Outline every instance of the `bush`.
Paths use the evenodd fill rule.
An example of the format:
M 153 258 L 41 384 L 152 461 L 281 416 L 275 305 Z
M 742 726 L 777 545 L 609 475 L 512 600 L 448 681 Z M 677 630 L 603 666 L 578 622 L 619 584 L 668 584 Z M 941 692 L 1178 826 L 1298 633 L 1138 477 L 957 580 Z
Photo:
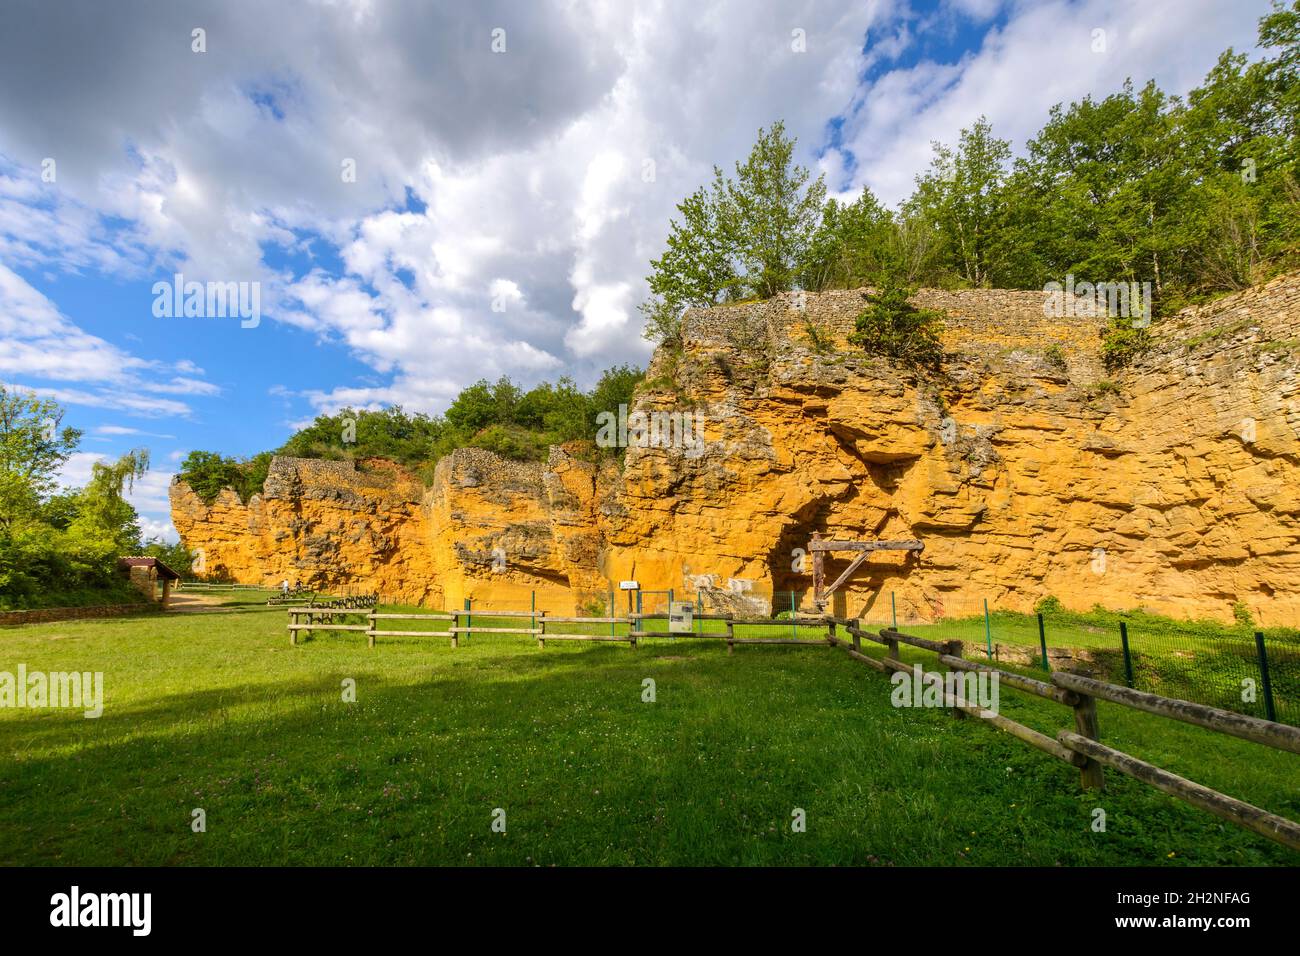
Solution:
M 942 328 L 942 314 L 935 310 L 918 309 L 908 301 L 914 291 L 904 286 L 894 276 L 887 276 L 877 293 L 864 293 L 863 298 L 871 304 L 857 317 L 855 330 L 850 336 L 850 341 L 872 354 L 878 354 L 916 368 L 936 370 L 941 366 L 943 353 L 939 336 Z
M 1102 344 L 1102 358 L 1105 368 L 1109 371 L 1116 371 L 1129 365 L 1139 356 L 1150 349 L 1153 342 L 1148 328 L 1134 327 L 1129 319 L 1118 319 L 1112 321 L 1103 333 Z
M 1063 605 L 1057 597 L 1049 595 L 1038 601 L 1034 607 L 1035 614 L 1041 614 L 1046 617 L 1059 615 L 1064 612 Z

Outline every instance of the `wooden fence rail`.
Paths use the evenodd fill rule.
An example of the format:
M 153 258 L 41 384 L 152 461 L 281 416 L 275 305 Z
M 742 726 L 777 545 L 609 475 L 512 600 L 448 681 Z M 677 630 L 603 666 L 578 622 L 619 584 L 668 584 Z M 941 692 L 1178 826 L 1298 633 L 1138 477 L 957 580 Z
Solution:
M 818 639 L 798 638 L 797 631 L 789 637 L 737 637 L 734 632 L 735 625 L 762 627 L 776 627 L 796 629 L 800 626 L 827 626 L 826 618 L 796 618 L 784 620 L 728 620 L 726 640 L 729 654 L 733 654 L 735 645 L 773 645 L 818 646 L 824 647 L 831 646 L 830 636 Z
M 537 637 L 539 647 L 545 647 L 545 640 L 619 642 L 637 646 L 636 632 L 621 635 L 613 632 L 613 625 L 631 623 L 628 617 L 551 617 L 544 611 L 496 611 L 488 609 L 462 610 L 447 612 L 394 613 L 342 608 L 288 607 L 290 643 L 296 645 L 299 632 L 309 636 L 313 631 L 366 632 L 369 647 L 376 647 L 376 637 L 448 637 L 452 648 L 458 647 L 462 635 L 481 634 L 517 634 Z M 380 629 L 376 622 L 387 620 L 426 621 L 449 622 L 446 630 Z M 546 626 L 580 624 L 611 624 L 611 634 L 580 633 L 572 630 L 548 631 Z M 533 626 L 525 627 L 473 624 L 475 616 L 485 619 L 528 619 Z M 366 624 L 335 623 L 335 617 L 350 615 L 365 616 Z

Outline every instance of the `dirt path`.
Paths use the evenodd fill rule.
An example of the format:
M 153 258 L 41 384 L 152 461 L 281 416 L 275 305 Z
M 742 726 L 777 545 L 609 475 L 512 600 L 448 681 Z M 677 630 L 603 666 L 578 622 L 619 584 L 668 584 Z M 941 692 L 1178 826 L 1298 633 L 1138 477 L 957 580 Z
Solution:
M 194 611 L 220 606 L 221 602 L 215 596 L 182 591 L 172 593 L 169 598 L 168 611 Z

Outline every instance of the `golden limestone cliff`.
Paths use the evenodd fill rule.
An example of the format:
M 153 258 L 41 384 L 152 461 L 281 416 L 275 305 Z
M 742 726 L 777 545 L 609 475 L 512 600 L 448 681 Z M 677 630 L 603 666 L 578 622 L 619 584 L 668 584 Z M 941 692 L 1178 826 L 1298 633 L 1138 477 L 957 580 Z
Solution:
M 921 291 L 915 301 L 946 313 L 944 376 L 926 379 L 847 345 L 861 293 L 788 294 L 766 302 L 688 312 L 681 349 L 656 353 L 636 407 L 624 469 L 594 466 L 557 447 L 545 465 L 516 463 L 466 448 L 440 462 L 429 490 L 394 466 L 275 459 L 263 493 L 243 505 L 229 490 L 208 508 L 182 483 L 172 485 L 173 519 L 187 546 L 203 550 L 208 571 L 250 583 L 277 583 L 285 577 L 319 587 L 377 590 L 387 598 L 452 608 L 468 596 L 497 607 L 527 607 L 535 590 L 539 607 L 560 611 L 594 608 L 623 579 L 728 609 L 768 610 L 775 592 L 810 591 L 810 536 L 851 540 L 920 539 L 924 551 L 874 554 L 835 597 L 834 608 L 857 616 L 895 597 L 900 619 L 966 612 L 983 597 L 996 607 L 1026 611 L 1048 594 L 1072 608 L 1142 606 L 1160 613 L 1228 618 L 1240 602 L 1262 623 L 1295 623 L 1300 611 L 1300 276 L 1289 276 L 1155 323 L 1153 349 L 1109 378 L 1100 361 L 1100 316 L 1046 317 L 1042 292 Z M 636 411 L 662 426 L 656 443 L 637 443 Z M 848 554 L 827 561 L 828 581 L 847 566 Z
M 277 457 L 272 462 L 263 491 L 244 504 L 227 488 L 209 507 L 181 480 L 170 487 L 173 521 L 185 545 L 198 553 L 204 576 L 277 587 L 282 580 L 320 590 L 380 593 L 385 599 L 435 607 L 460 607 L 465 599 L 491 600 L 495 607 L 528 608 L 535 590 L 539 608 L 573 610 L 604 603 L 606 586 L 596 570 L 600 545 L 596 511 L 598 498 L 618 476 L 612 465 L 602 471 L 555 446 L 545 466 L 508 461 L 480 449 L 459 449 L 438 464 L 432 487 L 427 489 L 401 467 L 377 458 L 354 463 Z

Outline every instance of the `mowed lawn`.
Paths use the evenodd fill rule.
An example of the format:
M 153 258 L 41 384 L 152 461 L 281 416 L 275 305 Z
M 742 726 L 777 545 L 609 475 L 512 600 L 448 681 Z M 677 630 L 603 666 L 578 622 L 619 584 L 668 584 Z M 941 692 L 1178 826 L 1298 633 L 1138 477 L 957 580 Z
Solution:
M 472 635 L 453 651 L 445 638 L 384 638 L 370 651 L 362 634 L 320 634 L 291 648 L 284 611 L 71 622 L 0 630 L 0 671 L 104 671 L 106 709 L 98 720 L 73 711 L 0 709 L 0 862 L 7 864 L 445 864 L 462 865 L 781 864 L 975 865 L 1296 864 L 1298 855 L 1109 771 L 1104 795 L 1081 792 L 1076 771 L 975 720 L 955 720 L 943 711 L 893 708 L 887 678 L 831 648 L 738 647 L 733 657 L 719 641 L 655 639 L 638 647 L 552 642 L 542 651 L 525 635 Z M 1105 742 L 1292 819 L 1300 819 L 1300 758 L 1102 703 L 1099 716 Z M 1004 690 L 1001 712 L 1052 734 L 1072 723 L 1068 709 Z M 190 829 L 195 807 L 206 812 L 206 833 Z M 342 700 L 344 680 L 356 681 L 356 703 Z M 1106 832 L 1091 829 L 1097 807 L 1106 810 Z M 806 814 L 806 833 L 791 830 L 796 808 Z M 655 702 L 642 701 L 645 679 L 655 681 Z M 491 829 L 496 809 L 505 811 L 505 833 Z

